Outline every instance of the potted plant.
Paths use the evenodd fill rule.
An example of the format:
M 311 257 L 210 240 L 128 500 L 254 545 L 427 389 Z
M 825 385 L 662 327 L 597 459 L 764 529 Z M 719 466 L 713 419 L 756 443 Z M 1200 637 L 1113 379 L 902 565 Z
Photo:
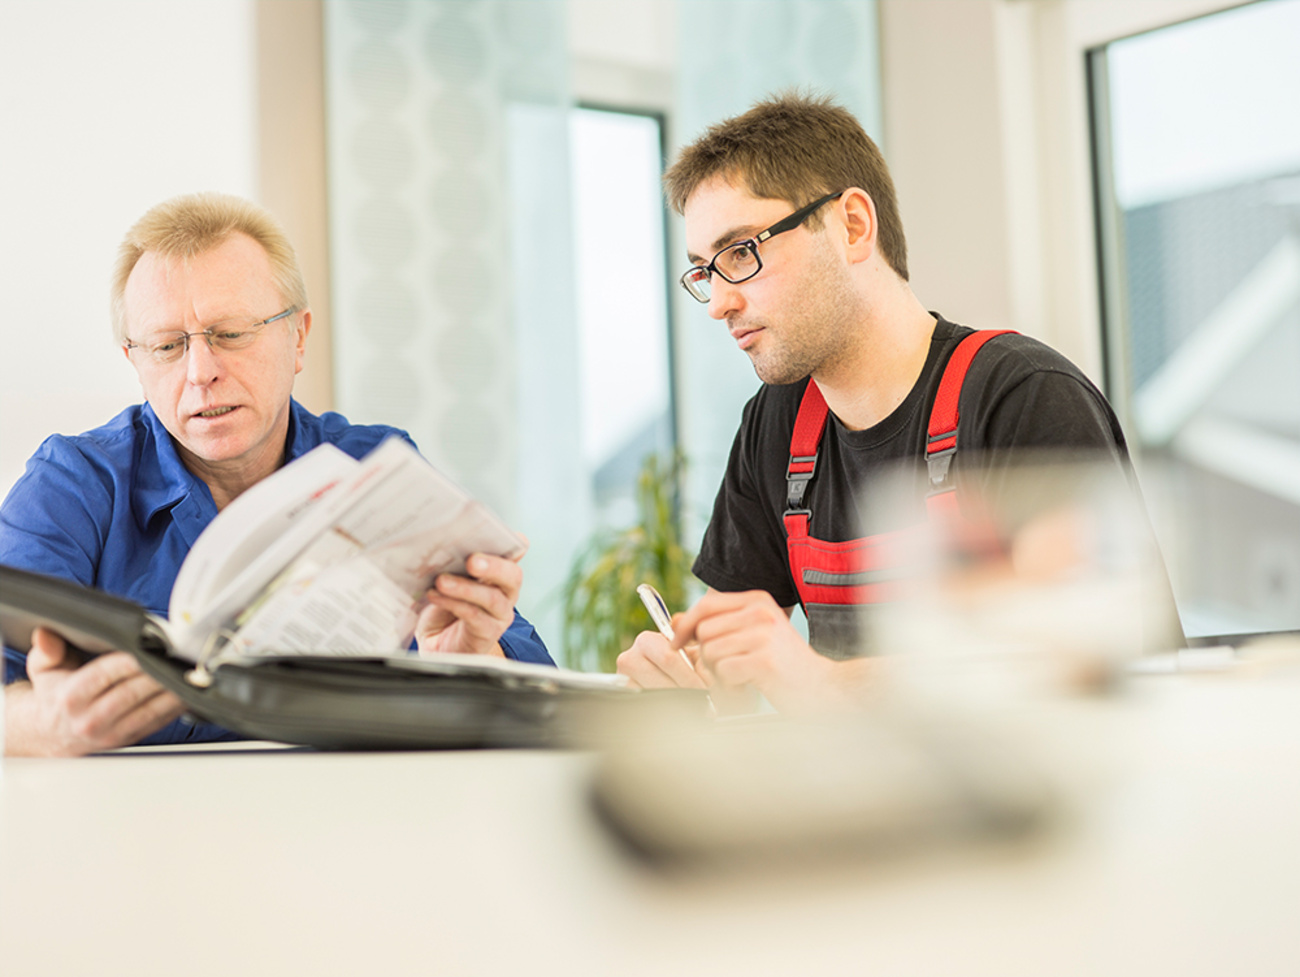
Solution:
M 679 454 L 666 461 L 653 454 L 647 457 L 639 474 L 636 493 L 637 524 L 621 530 L 600 530 L 577 558 L 563 588 L 563 637 L 567 665 L 588 670 L 613 671 L 618 655 L 630 645 L 640 631 L 654 628 L 636 590 L 641 583 L 652 583 L 673 611 L 685 610 L 691 600 L 694 579 L 689 571 L 693 558 L 682 545 L 679 514 L 680 480 L 684 464 Z

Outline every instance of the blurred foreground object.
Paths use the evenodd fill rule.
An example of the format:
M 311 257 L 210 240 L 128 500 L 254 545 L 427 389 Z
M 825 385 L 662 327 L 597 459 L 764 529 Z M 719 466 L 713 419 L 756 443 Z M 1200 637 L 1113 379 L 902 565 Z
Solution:
M 894 576 L 896 600 L 862 607 L 878 665 L 872 686 L 841 712 L 828 707 L 810 721 L 739 719 L 702 734 L 647 736 L 605 757 L 594 780 L 594 802 L 603 819 L 629 847 L 659 866 L 689 867 L 873 858 L 1027 839 L 1093 799 L 1118 754 L 1118 739 L 1087 734 L 1101 694 L 1116 687 L 1130 663 L 1154 651 L 1179 647 L 1180 635 L 1166 574 L 1130 473 L 1114 465 L 1050 464 L 979 467 L 969 462 L 958 476 L 957 492 L 931 497 L 922 511 L 914 475 L 883 480 L 863 507 L 868 524 L 914 526 L 898 537 L 905 555 Z
M 593 798 L 597 811 L 616 836 L 651 863 L 670 869 L 834 861 L 842 857 L 879 858 L 962 843 L 1014 840 L 1046 825 L 1057 808 L 1057 790 L 1027 753 L 987 730 L 987 735 L 964 724 L 932 724 L 894 711 L 818 723 L 775 718 L 724 725 L 704 734 L 643 738 L 603 757 L 594 781 Z
M 970 701 L 990 695 L 1056 693 L 1105 690 L 1134 658 L 1179 647 L 1182 637 L 1164 564 L 1132 477 L 1109 464 L 1097 466 L 1040 459 L 1040 463 L 993 469 L 967 468 L 959 477 L 958 492 L 943 505 L 931 504 L 929 516 L 910 536 L 910 575 L 898 601 L 871 609 L 870 621 L 875 647 L 891 659 L 887 675 L 916 692 Z M 915 493 L 902 478 L 867 501 L 868 507 L 908 504 Z

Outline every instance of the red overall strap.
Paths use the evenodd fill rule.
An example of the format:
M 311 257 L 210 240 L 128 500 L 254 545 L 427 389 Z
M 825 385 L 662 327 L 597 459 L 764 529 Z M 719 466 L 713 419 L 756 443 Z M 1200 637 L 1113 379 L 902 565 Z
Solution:
M 809 511 L 803 508 L 803 498 L 808 483 L 815 473 L 818 451 L 829 411 L 823 396 L 815 381 L 810 378 L 798 410 L 791 440 L 790 456 L 787 471 L 787 507 L 784 517 L 788 536 L 805 536 Z
M 899 547 L 905 543 L 904 534 L 897 533 L 835 543 L 808 538 L 809 510 L 802 507 L 807 484 L 815 473 L 820 444 L 829 413 L 828 407 L 815 381 L 810 379 L 798 411 L 792 435 L 787 474 L 787 508 L 783 516 L 787 537 L 790 570 L 803 604 L 859 604 L 880 602 L 895 598 L 896 581 L 889 579 L 888 570 L 902 562 L 903 554 Z
M 791 460 L 789 472 L 812 472 L 829 411 L 823 396 L 815 381 L 810 379 L 798 411 L 791 441 Z
M 892 599 L 900 583 L 890 573 L 903 563 L 909 529 L 831 544 L 808 536 L 809 510 L 803 506 L 808 483 L 815 473 L 819 449 L 829 411 L 817 384 L 810 379 L 796 416 L 787 471 L 787 507 L 783 515 L 791 573 L 805 608 L 810 604 L 860 604 Z M 926 456 L 931 492 L 926 504 L 933 515 L 950 508 L 955 499 L 948 471 L 956 449 L 960 393 L 973 359 L 987 341 L 1012 330 L 975 331 L 960 342 L 945 367 L 932 409 L 928 426 Z
M 972 333 L 960 342 L 947 363 L 932 408 L 927 433 L 926 459 L 930 484 L 930 495 L 951 491 L 953 487 L 949 475 L 952 457 L 956 452 L 960 396 L 964 381 L 974 358 L 985 343 L 997 336 L 1012 332 L 1012 330 L 985 330 Z

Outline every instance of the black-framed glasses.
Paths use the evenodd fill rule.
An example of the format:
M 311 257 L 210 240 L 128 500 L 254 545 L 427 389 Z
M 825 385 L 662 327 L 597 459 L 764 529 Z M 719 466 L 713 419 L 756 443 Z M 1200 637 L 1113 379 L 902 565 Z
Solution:
M 775 223 L 752 238 L 737 242 L 719 251 L 708 264 L 694 266 L 681 277 L 680 282 L 687 292 L 701 304 L 710 301 L 712 276 L 716 273 L 727 282 L 738 284 L 754 277 L 763 269 L 757 246 L 777 235 L 793 229 L 804 223 L 818 208 L 842 195 L 844 191 L 838 191 L 824 196 L 797 210 L 787 217 Z
M 191 338 L 203 336 L 212 350 L 236 351 L 248 348 L 255 342 L 264 326 L 292 315 L 301 310 L 299 306 L 292 306 L 282 312 L 263 320 L 232 319 L 219 322 L 200 331 L 191 333 L 173 332 L 163 334 L 156 342 L 147 344 L 136 343 L 128 338 L 124 345 L 127 350 L 142 350 L 154 363 L 169 364 L 179 361 L 188 351 Z

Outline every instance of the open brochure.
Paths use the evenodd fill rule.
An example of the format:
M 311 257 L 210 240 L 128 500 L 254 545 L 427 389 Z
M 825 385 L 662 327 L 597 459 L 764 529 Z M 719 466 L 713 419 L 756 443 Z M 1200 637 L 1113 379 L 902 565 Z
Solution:
M 460 749 L 490 747 L 582 747 L 623 740 L 657 718 L 707 720 L 707 698 L 694 690 L 660 690 L 648 695 L 630 687 L 623 676 L 585 673 L 480 655 L 416 654 L 403 648 L 319 655 L 299 648 L 242 657 L 223 649 L 196 666 L 175 654 L 168 624 L 132 601 L 70 581 L 0 564 L 0 633 L 7 649 L 28 652 L 35 627 L 46 627 L 63 636 L 72 648 L 92 654 L 117 650 L 132 654 L 144 672 L 176 696 L 197 716 L 252 739 L 269 739 L 327 749 Z
M 493 513 L 433 468 L 406 441 L 392 436 L 359 461 L 328 444 L 317 447 L 241 494 L 200 534 L 177 575 L 165 621 L 128 601 L 67 581 L 0 566 L 0 615 L 6 645 L 25 652 L 34 626 L 47 625 L 85 652 L 136 649 L 150 633 L 175 657 L 202 665 L 193 675 L 202 680 L 223 662 L 250 663 L 293 656 L 334 656 L 389 660 L 394 667 L 443 674 L 485 671 L 513 682 L 610 687 L 625 684 L 620 677 L 583 673 L 477 655 L 415 655 L 408 650 L 427 591 L 439 573 L 464 573 L 468 556 L 479 551 L 516 559 L 526 544 Z
M 118 650 L 129 651 L 146 664 L 161 654 L 177 659 L 169 624 L 128 600 L 60 578 L 0 565 L 0 632 L 5 646 L 25 653 L 31 648 L 31 635 L 36 627 L 47 627 L 62 636 L 77 653 L 92 655 Z M 337 651 L 331 656 L 319 657 L 315 650 L 281 649 L 243 656 L 224 647 L 202 667 L 185 672 L 185 683 L 202 689 L 211 685 L 212 674 L 208 669 L 227 662 L 245 667 L 310 661 L 318 665 L 332 659 L 346 659 L 372 667 L 367 674 L 373 680 L 374 668 L 430 676 L 471 677 L 491 682 L 503 688 L 553 690 L 629 690 L 625 676 L 591 673 L 482 655 L 443 653 L 416 654 L 405 649 Z
M 500 519 L 433 468 L 404 440 L 391 436 L 359 462 L 328 443 L 317 447 L 239 496 L 201 534 L 181 567 L 171 597 L 168 620 L 162 626 L 176 655 L 189 660 L 299 653 L 350 655 L 403 651 L 409 644 L 426 591 L 439 573 L 464 573 L 467 556 L 478 551 L 514 558 L 522 554 L 525 544 Z

